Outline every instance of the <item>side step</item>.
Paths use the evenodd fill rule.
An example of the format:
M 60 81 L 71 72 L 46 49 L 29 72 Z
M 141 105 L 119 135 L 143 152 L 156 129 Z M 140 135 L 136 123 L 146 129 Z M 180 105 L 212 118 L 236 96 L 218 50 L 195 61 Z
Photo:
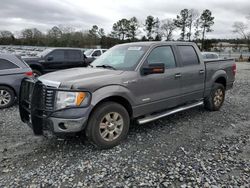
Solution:
M 139 119 L 137 120 L 138 124 L 143 124 L 159 119 L 163 117 L 168 116 L 175 113 L 189 109 L 195 107 L 203 105 L 203 101 L 200 101 L 198 102 L 186 105 L 170 110 L 165 111 L 157 114 L 147 116 L 141 119 Z

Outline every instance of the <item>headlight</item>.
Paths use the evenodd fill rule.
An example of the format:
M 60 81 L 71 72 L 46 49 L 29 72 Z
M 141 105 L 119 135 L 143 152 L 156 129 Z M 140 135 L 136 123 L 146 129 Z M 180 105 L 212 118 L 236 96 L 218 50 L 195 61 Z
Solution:
M 85 92 L 75 92 L 63 91 L 59 91 L 57 92 L 56 101 L 56 109 L 60 109 L 68 107 L 75 107 L 84 106 L 88 104 L 89 103 L 90 95 L 89 93 Z

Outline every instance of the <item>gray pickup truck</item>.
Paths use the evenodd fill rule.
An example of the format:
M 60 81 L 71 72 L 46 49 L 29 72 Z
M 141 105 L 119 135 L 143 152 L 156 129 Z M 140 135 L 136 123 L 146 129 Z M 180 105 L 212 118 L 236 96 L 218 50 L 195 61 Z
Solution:
M 22 121 L 30 125 L 36 135 L 42 135 L 49 131 L 57 135 L 69 133 L 79 133 L 86 134 L 87 138 L 96 146 L 100 148 L 110 148 L 120 143 L 126 136 L 128 132 L 131 120 L 136 120 L 139 124 L 143 124 L 177 112 L 198 106 L 204 105 L 206 109 L 213 111 L 219 110 L 223 103 L 226 90 L 232 88 L 235 79 L 236 65 L 232 59 L 204 61 L 198 48 L 194 43 L 180 42 L 138 42 L 118 45 L 110 49 L 98 59 L 93 62 L 90 67 L 84 68 L 76 68 L 55 72 L 39 77 L 38 80 L 27 79 L 23 81 L 21 88 L 20 101 L 19 108 Z

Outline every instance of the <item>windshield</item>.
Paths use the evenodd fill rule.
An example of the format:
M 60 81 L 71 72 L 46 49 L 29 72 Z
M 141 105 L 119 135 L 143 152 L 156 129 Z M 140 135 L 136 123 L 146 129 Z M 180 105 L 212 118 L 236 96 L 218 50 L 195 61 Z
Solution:
M 47 49 L 46 49 L 37 55 L 37 56 L 42 57 L 44 57 L 52 51 L 52 50 L 53 49 L 49 48 Z
M 147 50 L 149 48 L 145 46 L 132 46 L 128 44 L 129 45 L 122 45 L 116 46 L 110 49 L 92 63 L 91 65 L 96 66 L 102 66 L 100 65 L 110 66 L 118 70 L 134 70 L 137 65 Z
M 90 56 L 93 51 L 93 49 L 89 49 L 84 52 L 84 53 L 86 56 Z

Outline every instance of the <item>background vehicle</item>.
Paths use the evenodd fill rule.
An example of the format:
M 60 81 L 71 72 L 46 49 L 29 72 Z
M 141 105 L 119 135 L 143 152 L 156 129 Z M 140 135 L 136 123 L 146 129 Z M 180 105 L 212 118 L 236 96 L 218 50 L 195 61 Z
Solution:
M 213 111 L 219 110 L 223 103 L 226 89 L 230 89 L 233 85 L 235 79 L 236 67 L 233 59 L 216 60 L 204 61 L 197 46 L 193 43 L 177 42 L 141 42 L 118 45 L 109 50 L 91 64 L 93 68 L 77 69 L 71 69 L 48 74 L 41 77 L 36 81 L 28 80 L 23 82 L 22 87 L 20 107 L 20 114 L 23 122 L 31 125 L 35 134 L 39 135 L 43 134 L 44 129 L 52 131 L 55 134 L 61 134 L 77 132 L 84 130 L 90 141 L 95 145 L 101 148 L 109 148 L 118 144 L 126 137 L 129 127 L 131 119 L 136 119 L 139 124 L 143 124 L 171 114 L 197 106 L 204 105 L 206 109 Z M 29 89 L 33 92 L 30 99 Z M 31 103 L 31 110 L 29 107 Z
M 85 62 L 88 64 L 92 63 L 93 61 L 107 51 L 109 49 L 89 49 L 84 52 L 85 58 Z
M 35 76 L 39 76 L 46 73 L 59 70 L 76 67 L 84 67 L 88 65 L 85 63 L 81 49 L 65 48 L 48 48 L 42 52 L 36 57 L 26 57 L 22 59 L 31 67 L 33 71 Z
M 15 101 L 19 94 L 20 84 L 21 86 L 21 80 L 26 77 L 31 77 L 33 73 L 29 66 L 19 58 L 17 56 L 9 54 L 0 54 L 0 109 L 3 108 L 10 107 Z
M 219 59 L 219 54 L 212 52 L 201 52 L 202 56 L 204 60 Z

